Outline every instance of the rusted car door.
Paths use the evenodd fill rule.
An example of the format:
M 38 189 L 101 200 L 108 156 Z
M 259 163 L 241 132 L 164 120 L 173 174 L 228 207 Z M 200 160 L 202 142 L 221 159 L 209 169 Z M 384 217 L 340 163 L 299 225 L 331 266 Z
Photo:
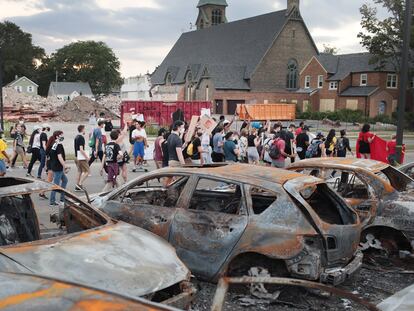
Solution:
M 234 183 L 207 177 L 201 177 L 193 176 L 184 191 L 186 194 L 182 208 L 178 208 L 173 221 L 169 241 L 176 249 L 178 255 L 186 264 L 193 273 L 207 280 L 212 279 L 229 255 L 239 240 L 247 225 L 248 221 L 245 196 L 245 191 L 242 184 Z
M 176 176 L 158 175 L 154 175 L 143 180 L 140 180 L 130 186 L 122 193 L 106 202 L 105 206 L 100 209 L 115 219 L 121 220 L 145 229 L 154 233 L 168 241 L 171 223 L 174 218 L 176 211 L 176 206 L 180 204 L 180 197 L 189 177 L 184 175 Z

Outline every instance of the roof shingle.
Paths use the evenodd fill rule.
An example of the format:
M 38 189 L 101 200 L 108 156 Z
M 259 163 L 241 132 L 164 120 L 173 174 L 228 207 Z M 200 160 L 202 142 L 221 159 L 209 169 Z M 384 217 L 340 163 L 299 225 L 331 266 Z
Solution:
M 340 95 L 343 96 L 348 96 L 363 97 L 367 97 L 371 95 L 379 89 L 379 87 L 373 86 L 362 86 L 357 87 L 350 87 L 343 91 Z

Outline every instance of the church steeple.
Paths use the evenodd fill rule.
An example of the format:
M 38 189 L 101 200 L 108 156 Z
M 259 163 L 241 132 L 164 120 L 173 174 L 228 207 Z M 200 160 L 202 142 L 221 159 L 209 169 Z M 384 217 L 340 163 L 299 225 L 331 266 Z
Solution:
M 197 7 L 199 10 L 199 14 L 196 23 L 198 29 L 208 28 L 209 27 L 218 25 L 223 23 L 227 23 L 226 12 L 226 8 L 228 5 L 226 0 L 199 0 Z

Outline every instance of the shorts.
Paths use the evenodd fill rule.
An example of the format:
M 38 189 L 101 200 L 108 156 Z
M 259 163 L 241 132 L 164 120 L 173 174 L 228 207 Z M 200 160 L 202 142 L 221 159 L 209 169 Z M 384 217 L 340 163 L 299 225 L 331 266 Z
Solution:
M 87 161 L 85 160 L 75 160 L 75 163 L 79 173 L 89 173 L 89 166 Z
M 25 153 L 25 148 L 20 146 L 16 146 L 15 150 L 18 155 L 24 155 Z
M 144 142 L 135 142 L 134 145 L 133 153 L 134 157 L 139 157 L 144 158 L 145 152 L 144 146 Z
M 116 181 L 116 179 L 119 174 L 119 167 L 118 163 L 106 163 L 107 178 L 107 182 L 110 182 L 115 183 Z
M 252 162 L 256 162 L 259 161 L 260 157 L 258 151 L 256 147 L 248 147 L 248 151 L 247 152 L 248 156 L 248 160 Z
M 1 159 L 0 162 L 0 173 L 2 174 L 6 173 L 6 169 L 7 171 L 6 165 L 4 159 Z

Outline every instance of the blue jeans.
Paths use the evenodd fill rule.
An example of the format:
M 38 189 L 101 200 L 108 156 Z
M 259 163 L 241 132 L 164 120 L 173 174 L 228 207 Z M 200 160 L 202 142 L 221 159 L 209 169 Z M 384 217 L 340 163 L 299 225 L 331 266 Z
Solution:
M 40 165 L 38 169 L 38 173 L 37 177 L 39 177 L 40 178 L 42 174 L 44 167 L 45 169 L 46 161 L 46 154 L 45 150 L 41 149 L 40 150 Z
M 64 172 L 65 171 L 54 171 L 53 183 L 65 189 L 67 185 L 68 181 L 68 179 Z M 52 191 L 50 198 L 50 203 L 52 204 L 56 203 L 56 191 Z M 61 194 L 60 201 L 63 202 L 64 202 L 64 193 L 62 192 Z

